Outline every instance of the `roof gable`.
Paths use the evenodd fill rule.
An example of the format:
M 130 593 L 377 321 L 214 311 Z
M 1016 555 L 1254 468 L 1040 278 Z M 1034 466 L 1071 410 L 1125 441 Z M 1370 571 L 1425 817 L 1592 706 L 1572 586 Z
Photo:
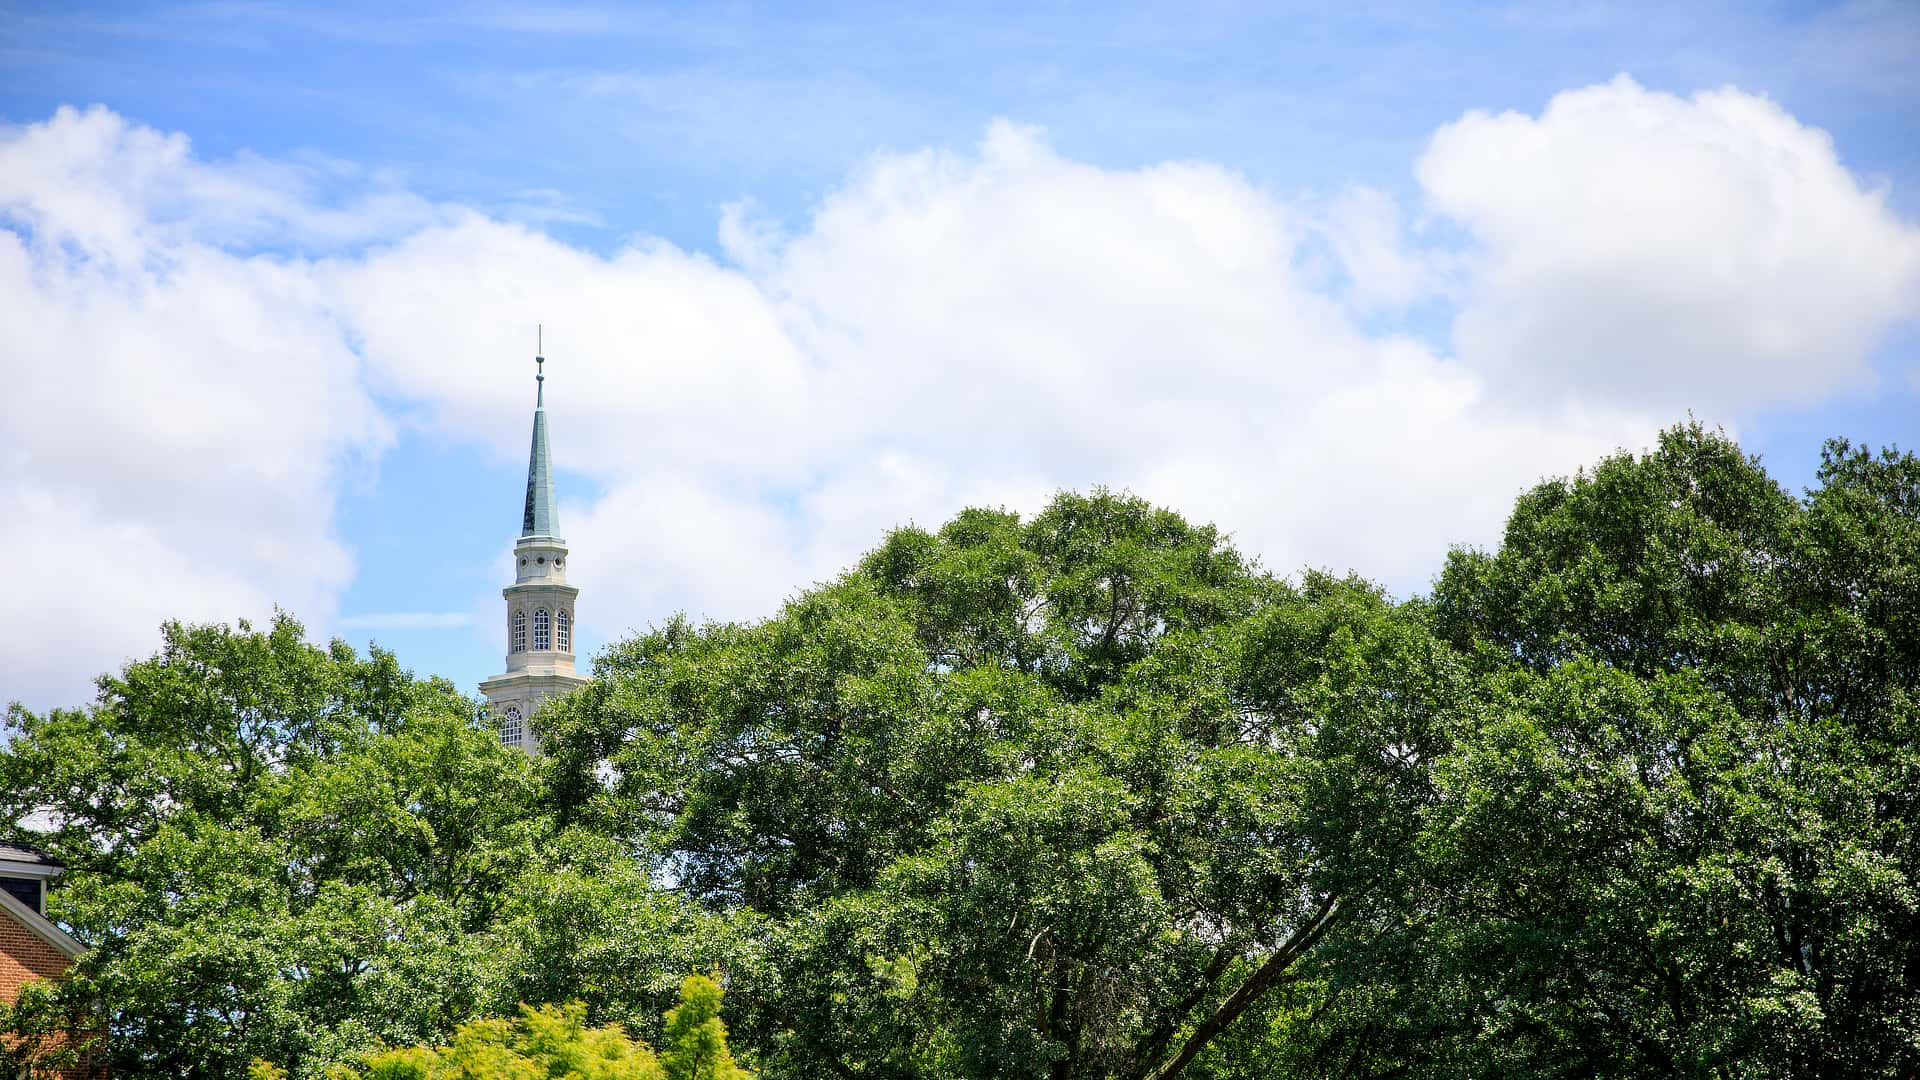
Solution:
M 86 951 L 84 946 L 37 912 L 5 892 L 0 892 L 0 911 L 10 916 L 37 937 L 53 948 L 69 958 L 77 958 Z

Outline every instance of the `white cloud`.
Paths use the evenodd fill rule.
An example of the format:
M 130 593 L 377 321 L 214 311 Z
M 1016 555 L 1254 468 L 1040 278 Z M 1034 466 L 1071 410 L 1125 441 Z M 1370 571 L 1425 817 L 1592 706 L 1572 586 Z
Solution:
M 607 475 L 700 468 L 753 477 L 791 472 L 792 457 L 769 448 L 806 436 L 802 421 L 808 409 L 804 359 L 776 324 L 765 302 L 741 274 L 663 243 L 643 242 L 606 258 L 574 248 L 525 227 L 469 216 L 456 224 L 421 231 L 384 250 L 324 262 L 319 274 L 356 338 L 378 389 L 425 404 L 429 423 L 448 434 L 481 440 L 505 455 L 525 455 L 531 374 L 526 363 L 536 323 L 545 322 L 552 404 L 567 415 L 567 427 L 555 434 L 571 465 Z
M 967 503 L 1037 509 L 1057 487 L 1126 486 L 1222 523 L 1273 566 L 1336 565 L 1417 587 L 1451 540 L 1490 540 L 1514 493 L 1546 472 L 1566 470 L 1656 426 L 1638 414 L 1512 416 L 1487 407 L 1479 381 L 1416 343 L 1362 334 L 1341 303 L 1295 269 L 1304 236 L 1327 227 L 1225 169 L 1198 163 L 1109 171 L 1059 157 L 1036 131 L 1000 124 L 972 152 L 878 155 L 791 232 L 734 213 L 723 226 L 731 268 L 654 243 L 593 257 L 523 229 L 477 219 L 424 233 L 366 259 L 338 260 L 334 290 L 382 387 L 425 402 L 448 431 L 488 439 L 503 456 L 524 453 L 526 383 L 512 370 L 477 378 L 468 359 L 501 350 L 543 312 L 564 331 L 549 338 L 551 407 L 560 458 L 595 475 L 605 496 L 563 514 L 587 626 L 617 634 L 678 609 L 747 618 L 845 565 L 896 523 L 937 524 Z
M 174 618 L 195 621 L 251 617 L 263 624 L 275 605 L 323 610 L 346 579 L 336 548 L 324 539 L 303 542 L 308 550 L 337 563 L 319 574 L 281 576 L 227 563 L 214 545 L 198 551 L 155 523 L 103 508 L 98 500 L 77 492 L 63 493 L 42 485 L 0 484 L 0 502 L 9 508 L 9 529 L 14 535 L 12 569 L 0 590 L 0 610 L 8 613 L 0 632 L 0 700 L 70 704 L 85 700 L 91 678 L 153 648 L 162 622 Z M 249 544 L 268 543 L 269 529 L 238 539 Z
M 937 524 L 969 503 L 1036 510 L 1057 487 L 1123 486 L 1223 526 L 1271 568 L 1353 568 L 1404 590 L 1421 586 L 1450 542 L 1491 542 L 1521 489 L 1622 445 L 1639 446 L 1687 405 L 1709 418 L 1787 393 L 1816 394 L 1861 377 L 1870 342 L 1911 308 L 1913 232 L 1839 166 L 1824 138 L 1763 101 L 1726 90 L 1682 101 L 1620 82 L 1558 97 L 1541 117 L 1470 115 L 1440 132 L 1418 166 L 1431 211 L 1466 228 L 1471 250 L 1410 246 L 1398 207 L 1366 191 L 1315 204 L 1283 199 L 1206 162 L 1107 170 L 1061 157 L 1037 131 L 996 123 L 976 149 L 875 155 L 791 229 L 733 210 L 722 220 L 720 260 L 643 237 L 608 254 L 581 251 L 527 226 L 398 196 L 358 200 L 265 162 L 199 162 L 184 143 L 94 111 L 0 136 L 0 312 L 14 329 L 0 345 L 8 471 L 0 495 L 87 563 L 77 596 L 40 581 L 0 581 L 0 610 L 63 608 L 32 634 L 0 628 L 0 654 L 21 661 L 0 695 L 79 698 L 87 676 L 149 646 L 160 617 L 259 614 L 274 601 L 326 626 L 353 568 L 331 518 L 344 468 L 374 460 L 392 438 L 373 392 L 434 432 L 525 460 L 529 328 L 545 321 L 556 456 L 594 481 L 593 496 L 562 499 L 585 631 L 612 638 L 674 611 L 749 618 L 836 571 L 902 521 Z M 1366 330 L 1359 314 L 1459 294 L 1455 360 L 1433 343 Z M 470 616 L 411 613 L 354 616 L 354 626 L 458 625 Z M 245 254 L 281 233 L 325 257 Z M 1330 249 L 1348 278 L 1330 287 L 1311 262 Z M 480 597 L 476 627 L 491 627 L 496 601 Z
M 0 231 L 0 323 L 6 326 L 0 418 L 4 438 L 0 496 L 26 562 L 0 585 L 0 655 L 8 658 L 0 698 L 79 697 L 92 676 L 150 648 L 162 619 L 266 618 L 275 603 L 324 621 L 353 572 L 351 559 L 330 526 L 341 469 L 379 453 L 389 428 L 361 386 L 357 362 L 301 263 L 237 254 L 195 236 L 202 226 L 222 237 L 258 207 L 285 205 L 280 221 L 313 220 L 314 209 L 191 159 L 184 140 L 133 127 L 109 112 L 63 110 L 49 122 L 0 134 L 0 218 L 22 227 Z M 210 210 L 231 196 L 243 209 Z
M 1920 311 L 1920 229 L 1893 216 L 1881 191 L 1865 189 L 1841 164 L 1826 132 L 1803 125 L 1768 100 L 1727 88 L 1683 98 L 1645 90 L 1623 75 L 1609 84 L 1558 94 L 1540 115 L 1471 113 L 1437 132 L 1416 170 L 1432 208 L 1465 224 L 1476 237 L 1475 281 L 1453 327 L 1459 357 L 1491 380 L 1549 397 L 1622 402 L 1666 411 L 1740 409 L 1803 401 L 1869 382 L 1872 348 L 1895 323 Z
M 1400 308 L 1438 293 L 1447 286 L 1452 260 L 1431 249 L 1413 249 L 1404 233 L 1400 208 L 1389 195 L 1373 189 L 1361 187 L 1348 190 L 1333 198 L 1322 211 L 1318 231 L 1346 272 L 1345 291 L 1353 305 L 1363 310 Z
M 309 156 L 293 161 L 272 161 L 249 155 L 214 164 L 194 158 L 188 138 L 132 124 L 99 106 L 83 111 L 64 107 L 46 123 L 0 129 L 0 206 L 9 220 L 23 225 L 44 243 L 61 243 L 108 269 L 132 269 L 148 260 L 164 260 L 173 246 L 213 243 L 226 249 L 325 250 L 372 241 L 419 228 L 445 213 L 386 177 L 367 175 L 352 164 Z M 345 187 L 346 199 L 335 198 L 335 189 Z

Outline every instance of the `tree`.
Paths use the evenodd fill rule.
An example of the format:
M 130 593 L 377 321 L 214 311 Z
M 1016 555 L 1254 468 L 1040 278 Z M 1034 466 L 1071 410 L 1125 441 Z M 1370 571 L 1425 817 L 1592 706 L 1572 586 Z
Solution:
M 540 830 L 531 765 L 474 724 L 474 708 L 443 682 L 414 681 L 383 651 L 361 659 L 342 643 L 325 650 L 308 645 L 298 624 L 283 615 L 266 628 L 167 625 L 161 653 L 102 680 L 95 706 L 37 715 L 15 707 L 8 714 L 9 741 L 0 753 L 0 821 L 52 820 L 54 831 L 31 835 L 70 867 L 49 912 L 90 948 L 60 996 L 105 1010 L 98 1050 L 115 1076 L 241 1076 L 256 1057 L 308 1076 L 377 1042 L 435 1038 L 496 1002 L 503 948 L 492 935 Z
M 1920 856 L 1913 835 L 1920 726 L 1913 695 L 1920 666 L 1920 460 L 1830 443 L 1817 487 L 1802 501 L 1787 495 L 1729 440 L 1693 425 L 1667 431 L 1649 455 L 1619 455 L 1570 480 L 1544 484 L 1519 502 L 1498 552 L 1455 552 L 1434 594 L 1437 624 L 1485 673 L 1495 717 L 1441 767 L 1430 849 L 1461 898 L 1434 933 L 1455 966 L 1452 1005 L 1478 1034 L 1473 1055 L 1485 1070 L 1584 1075 L 1601 1062 L 1653 1075 L 1904 1076 L 1920 1071 Z
M 752 1074 L 734 1065 L 727 1047 L 725 1027 L 717 1017 L 722 992 L 718 984 L 703 976 L 689 976 L 682 982 L 680 1003 L 667 1016 L 668 1043 L 660 1055 L 615 1025 L 587 1028 L 585 1005 L 521 1006 L 517 1018 L 475 1020 L 460 1026 L 449 1045 L 439 1048 L 419 1046 L 381 1051 L 367 1057 L 363 1072 L 342 1067 L 332 1070 L 340 1080 L 362 1075 L 368 1080 L 541 1080 L 561 1076 L 574 1080 L 752 1080 Z
M 96 1055 L 97 1033 L 94 1027 L 97 1017 L 88 1006 L 58 993 L 58 984 L 32 980 L 19 988 L 13 1003 L 0 1003 L 0 1074 L 29 1079 L 86 1074 Z
M 1176 1076 L 1251 1007 L 1294 979 L 1322 949 L 1397 910 L 1426 759 L 1439 745 L 1465 669 L 1424 627 L 1363 583 L 1313 576 L 1297 590 L 1251 567 L 1216 534 L 1130 497 L 1063 495 L 1029 523 L 1003 512 L 967 511 L 937 533 L 899 529 L 857 568 L 756 626 L 670 624 L 603 656 L 594 685 L 554 710 L 543 738 L 556 816 L 610 838 L 731 932 L 720 937 L 740 1011 L 735 1026 L 772 1074 Z
M 665 1029 L 666 1049 L 660 1061 L 667 1080 L 752 1080 L 752 1075 L 735 1064 L 728 1049 L 726 1027 L 719 1017 L 722 994 L 720 986 L 710 978 L 689 975 L 681 984 L 680 1003 L 667 1013 Z
M 92 709 L 8 713 L 12 739 L 0 754 L 0 812 L 56 822 L 43 842 L 72 866 L 52 913 L 94 948 L 74 980 L 9 1014 L 16 1035 L 91 1029 L 77 1009 L 103 1003 L 102 1043 L 119 1075 L 320 1076 L 387 1043 L 386 1069 L 641 1069 L 641 1075 L 737 1076 L 725 1043 L 769 1077 L 1315 1077 L 1656 1075 L 1753 1078 L 1920 1075 L 1920 458 L 1830 443 L 1814 490 L 1793 497 L 1725 437 L 1691 424 L 1521 497 L 1498 549 L 1454 551 L 1430 598 L 1397 603 L 1359 578 L 1269 576 L 1211 529 L 1124 495 L 1062 495 L 1036 517 L 969 509 L 938 530 L 898 529 L 850 570 L 753 625 L 670 622 L 599 657 L 595 682 L 541 711 L 542 761 L 502 749 L 448 686 L 410 679 L 386 655 L 307 647 L 289 619 L 267 630 L 169 626 L 163 652 L 106 680 Z M 667 974 L 724 972 L 731 1034 L 718 1024 L 718 986 Z

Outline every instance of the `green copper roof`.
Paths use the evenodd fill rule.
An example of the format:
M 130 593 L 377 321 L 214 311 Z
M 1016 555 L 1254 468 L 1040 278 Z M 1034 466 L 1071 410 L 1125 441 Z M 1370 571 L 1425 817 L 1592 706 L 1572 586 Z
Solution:
M 523 520 L 522 537 L 557 537 L 557 523 L 550 453 L 544 407 L 544 372 L 536 374 L 537 390 Z M 544 365 L 544 357 L 536 357 L 537 363 Z

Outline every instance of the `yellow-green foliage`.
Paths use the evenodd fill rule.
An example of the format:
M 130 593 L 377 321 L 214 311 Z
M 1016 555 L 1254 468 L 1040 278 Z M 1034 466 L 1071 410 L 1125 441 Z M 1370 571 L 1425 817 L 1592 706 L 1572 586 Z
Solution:
M 718 1017 L 722 991 L 714 981 L 700 976 L 689 976 L 681 986 L 681 1003 L 666 1014 L 666 1037 L 669 1047 L 661 1059 L 666 1080 L 752 1080 L 751 1074 L 734 1063 L 727 1046 L 725 1025 Z
M 585 1004 L 522 1006 L 518 1018 L 476 1020 L 460 1027 L 449 1047 L 399 1047 L 370 1056 L 361 1075 L 367 1080 L 706 1080 L 753 1080 L 752 1075 L 734 1064 L 726 1044 L 726 1030 L 718 1015 L 722 990 L 712 979 L 695 975 L 683 981 L 680 1005 L 667 1012 L 666 1053 L 658 1054 L 616 1025 L 587 1028 Z

